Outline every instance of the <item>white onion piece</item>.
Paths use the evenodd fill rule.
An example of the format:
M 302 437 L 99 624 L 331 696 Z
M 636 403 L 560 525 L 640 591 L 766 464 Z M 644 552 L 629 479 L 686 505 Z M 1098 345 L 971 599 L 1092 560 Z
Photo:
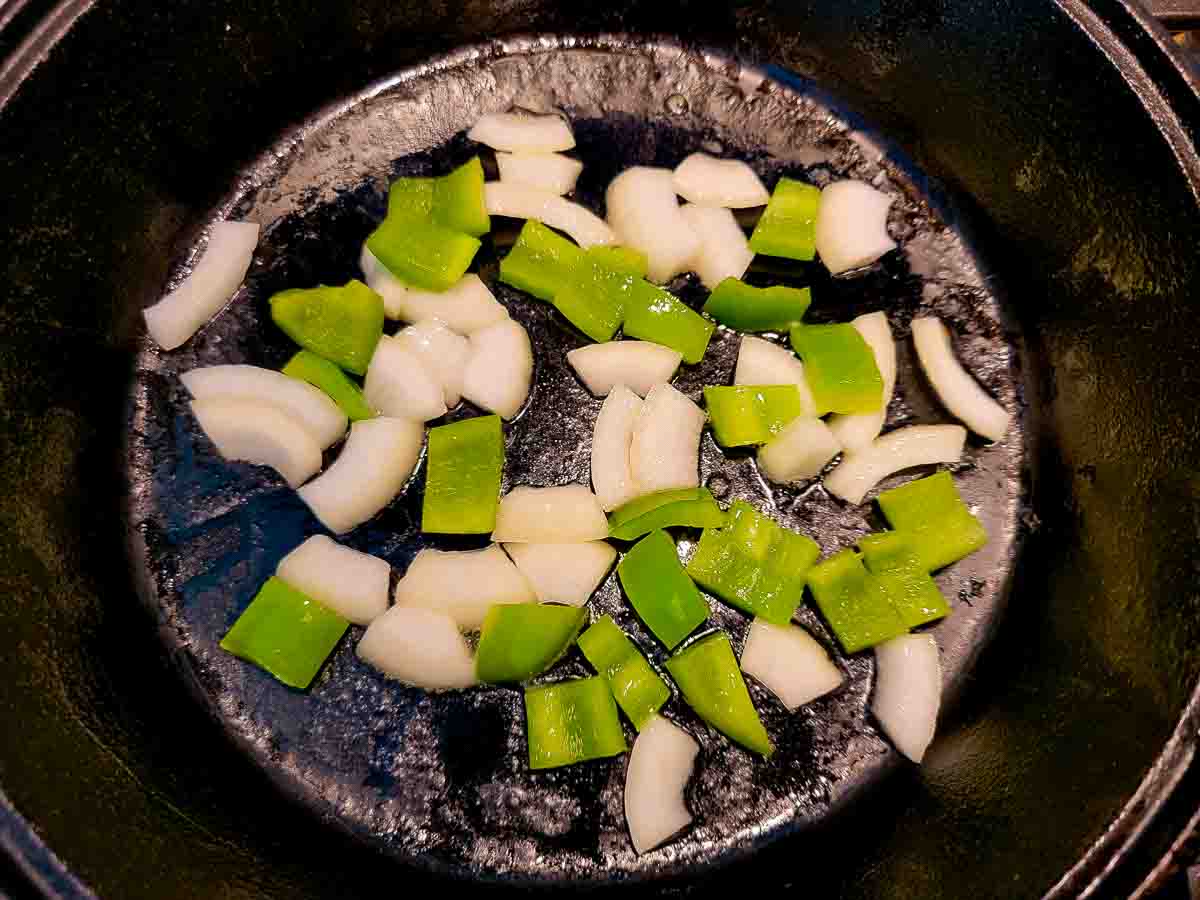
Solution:
M 416 555 L 405 574 L 396 585 L 394 600 L 397 606 L 434 609 L 450 616 L 462 630 L 476 630 L 480 628 L 491 605 L 533 603 L 536 597 L 529 583 L 496 543 L 476 551 L 442 551 L 424 548 Z
M 355 649 L 359 657 L 391 678 L 428 690 L 443 690 L 472 687 L 476 682 L 475 663 L 468 645 L 452 619 L 447 615 L 429 609 L 394 607 L 371 623 Z
M 740 661 L 742 670 L 755 678 L 771 691 L 789 710 L 793 710 L 837 688 L 843 682 L 843 674 L 830 659 L 824 648 L 803 629 L 793 624 L 775 625 L 756 617 L 750 627 Z
M 581 543 L 509 543 L 504 548 L 532 587 L 540 603 L 554 602 L 577 607 L 584 606 L 613 565 L 617 555 L 616 550 L 605 541 L 592 541 Z
M 254 222 L 217 222 L 211 228 L 206 249 L 194 266 L 192 272 L 172 291 L 143 312 L 149 334 L 163 349 L 170 350 L 182 345 L 229 301 L 243 280 L 251 262 L 258 239 L 260 226 Z
M 603 403 L 594 427 L 591 455 L 591 478 L 594 491 L 605 511 L 610 511 L 641 494 L 633 477 L 630 465 L 630 448 L 634 428 L 644 402 L 624 385 L 617 385 L 611 390 Z
M 426 319 L 399 332 L 394 338 L 399 344 L 423 362 L 427 370 L 437 378 L 442 387 L 445 406 L 449 408 L 454 407 L 460 400 L 463 372 L 470 353 L 470 345 L 467 339 L 453 331 L 444 322 L 435 319 Z
M 302 424 L 276 407 L 268 404 L 233 400 L 214 399 L 193 401 L 192 410 L 199 424 L 224 459 L 240 460 L 271 467 L 280 473 L 291 488 L 295 488 L 316 474 L 321 468 L 321 448 Z
M 856 317 L 851 323 L 864 339 L 872 351 L 883 382 L 883 404 L 877 412 L 857 414 L 837 414 L 830 417 L 829 426 L 843 447 L 848 450 L 857 450 L 867 445 L 878 436 L 886 420 L 887 408 L 893 395 L 896 378 L 896 350 L 894 340 L 885 312 L 880 311 Z
M 871 707 L 873 713 L 896 748 L 914 762 L 920 762 L 935 733 L 941 693 L 941 670 L 938 647 L 933 637 L 927 634 L 911 634 L 897 637 L 876 646 L 876 685 Z
M 512 419 L 520 410 L 528 397 L 532 382 L 533 358 L 530 341 L 525 328 L 510 318 L 472 333 L 469 340 L 471 350 L 463 375 L 461 392 L 463 397 L 481 408 L 497 414 L 506 419 Z
M 640 494 L 670 489 L 695 487 L 699 485 L 698 463 L 700 438 L 706 419 L 705 411 L 669 384 L 659 384 L 647 393 L 641 412 L 635 424 L 630 447 L 630 470 Z
M 396 338 L 381 336 L 367 369 L 363 392 L 366 403 L 384 416 L 407 419 L 421 422 L 440 417 L 447 412 L 444 390 L 441 381 L 426 365 L 422 358 L 407 348 Z
M 352 423 L 349 435 L 336 460 L 320 477 L 300 489 L 299 494 L 322 523 L 334 533 L 343 533 L 368 520 L 381 510 L 398 494 L 418 462 L 423 439 L 423 429 L 420 423 L 397 418 L 379 417 Z
M 689 265 L 697 274 L 704 285 L 711 289 L 726 278 L 742 278 L 754 257 L 744 233 L 729 209 L 698 205 L 690 203 L 684 205 L 681 211 L 700 240 L 699 250 Z
M 567 360 L 590 392 L 597 396 L 607 396 L 616 385 L 623 385 L 642 397 L 656 384 L 670 382 L 682 359 L 682 354 L 675 350 L 652 342 L 630 340 L 620 340 L 586 345 L 567 352 Z
M 385 560 L 338 544 L 326 535 L 314 535 L 282 559 L 275 574 L 286 583 L 356 624 L 366 625 L 387 611 L 390 582 L 390 566 Z
M 921 365 L 943 405 L 957 418 L 975 432 L 993 441 L 1002 439 L 1009 423 L 1009 413 L 996 401 L 986 393 L 955 357 L 949 333 L 944 324 L 937 317 L 923 317 L 912 321 L 913 338 Z
M 878 438 L 866 447 L 845 454 L 842 461 L 824 480 L 826 490 L 848 502 L 855 504 L 861 503 L 866 494 L 882 479 L 901 470 L 920 465 L 957 462 L 962 455 L 967 431 L 958 425 L 915 425 L 900 428 Z
M 757 451 L 757 463 L 765 478 L 772 482 L 783 484 L 799 482 L 814 478 L 843 449 L 830 427 L 818 417 L 800 416 L 791 422 Z
M 790 350 L 761 338 L 747 335 L 742 337 L 734 377 L 734 385 L 766 385 L 795 384 L 799 390 L 802 416 L 816 417 L 816 405 L 805 376 L 803 364 Z
M 674 187 L 672 172 L 667 169 L 638 166 L 628 169 L 611 182 L 606 193 L 606 205 L 609 224 L 619 237 L 621 243 L 645 253 L 648 261 L 648 279 L 662 283 L 687 270 L 700 249 L 701 242 L 680 210 Z
M 897 246 L 887 233 L 887 214 L 893 198 L 860 181 L 846 180 L 832 183 L 822 190 L 815 228 L 815 246 L 822 262 L 831 273 L 837 274 L 870 264 Z
M 513 153 L 497 152 L 496 157 L 501 181 L 541 190 L 557 195 L 563 195 L 572 191 L 583 168 L 583 162 L 555 153 Z
M 662 716 L 655 715 L 643 727 L 636 738 L 629 757 L 624 788 L 624 804 L 626 818 L 634 848 L 640 854 L 650 851 L 677 833 L 693 820 L 684 801 L 684 794 L 699 748 L 697 742 L 683 730 Z
M 606 222 L 581 205 L 552 192 L 506 181 L 492 181 L 484 185 L 485 204 L 488 214 L 521 219 L 533 219 L 566 233 L 583 248 L 617 243 L 616 235 Z
M 276 371 L 250 365 L 230 364 L 193 369 L 180 375 L 184 385 L 197 401 L 220 400 L 268 404 L 277 408 L 307 429 L 322 451 L 345 435 L 348 417 L 328 396 L 314 386 Z
M 595 494 L 583 485 L 571 484 L 555 487 L 518 486 L 500 499 L 492 538 L 499 543 L 575 543 L 605 539 L 608 535 L 607 518 Z
M 468 138 L 500 151 L 531 153 L 548 153 L 572 149 L 576 145 L 569 123 L 555 115 L 535 115 L 523 113 L 489 113 L 481 118 L 467 133 Z
M 360 264 L 363 269 L 365 282 L 383 298 L 385 314 L 388 318 L 417 323 L 433 318 L 439 319 L 455 332 L 465 335 L 508 318 L 507 310 L 496 301 L 489 289 L 475 273 L 466 274 L 445 292 L 430 292 L 406 286 L 377 261 L 364 243 Z
M 677 166 L 673 172 L 674 190 L 689 202 L 713 207 L 748 208 L 766 205 L 770 198 L 769 193 L 757 175 L 749 165 L 739 160 L 719 159 L 703 153 L 697 152 L 690 155 Z

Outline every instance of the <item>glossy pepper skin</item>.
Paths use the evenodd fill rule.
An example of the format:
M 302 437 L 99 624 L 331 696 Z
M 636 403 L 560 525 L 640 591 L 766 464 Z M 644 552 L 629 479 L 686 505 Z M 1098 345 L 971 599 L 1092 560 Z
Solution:
M 814 259 L 815 253 L 815 228 L 821 193 L 815 186 L 784 177 L 777 183 L 768 203 L 749 240 L 750 249 L 759 254 L 805 261 Z
M 607 681 L 620 708 L 639 731 L 658 711 L 671 695 L 670 689 L 633 643 L 608 615 L 604 615 L 580 635 L 577 642 L 588 661 Z
M 340 367 L 310 351 L 301 349 L 281 370 L 284 375 L 303 381 L 316 387 L 332 399 L 347 416 L 350 422 L 373 418 L 378 414 L 367 405 L 360 387 L 349 379 Z
M 707 488 L 700 487 L 659 491 L 627 502 L 609 514 L 610 537 L 619 540 L 634 540 L 652 531 L 677 526 L 699 528 L 721 527 L 725 522 L 725 514 L 718 505 Z
M 645 257 L 638 252 L 618 247 L 593 247 L 585 250 L 577 265 L 559 285 L 553 294 L 551 302 L 573 325 L 594 341 L 605 342 L 611 339 L 624 322 L 625 312 L 636 285 L 645 273 Z
M 703 393 L 716 440 L 722 447 L 733 447 L 765 444 L 804 411 L 802 401 L 797 385 L 737 385 L 705 387 Z
M 892 529 L 906 534 L 926 571 L 933 571 L 957 561 L 984 546 L 988 538 L 985 528 L 970 511 L 960 497 L 949 472 L 942 471 L 881 493 L 876 500 Z
M 429 429 L 428 437 L 428 460 L 421 526 L 423 532 L 450 534 L 487 534 L 494 530 L 504 461 L 504 439 L 500 417 L 489 414 Z
M 859 540 L 858 544 L 866 569 L 878 581 L 907 628 L 912 629 L 944 617 L 950 612 L 947 601 L 921 561 L 906 533 L 893 531 L 869 535 Z
M 499 604 L 491 607 L 484 620 L 476 655 L 476 673 L 479 681 L 487 683 L 521 682 L 526 681 L 547 670 L 565 653 L 575 639 L 586 620 L 586 609 L 546 604 Z
M 708 618 L 709 609 L 696 587 L 685 573 L 679 559 L 675 543 L 664 530 L 656 530 L 647 535 L 632 548 L 618 566 L 618 576 L 624 590 L 635 610 L 653 634 L 671 650 Z
M 525 689 L 526 729 L 530 767 L 536 771 L 619 754 L 627 749 L 613 694 L 604 678 L 594 676 Z
M 857 652 L 907 632 L 907 628 L 883 586 L 867 572 L 859 555 L 847 547 L 817 565 L 808 572 L 808 584 L 819 609 L 847 653 Z
M 269 301 L 273 321 L 294 341 L 302 347 L 359 376 L 365 373 L 382 332 L 384 317 L 383 300 L 377 293 L 360 281 L 353 279 L 340 287 L 324 286 L 308 289 L 290 289 L 274 294 Z
M 523 226 L 516 242 L 500 264 L 500 280 L 505 283 L 545 301 L 551 301 L 560 286 L 569 282 L 584 259 L 584 251 L 572 242 L 541 223 L 530 219 Z
M 816 405 L 818 416 L 829 412 L 851 414 L 875 412 L 883 406 L 883 382 L 873 352 L 857 329 L 848 323 L 827 325 L 803 325 L 793 328 L 790 335 L 792 346 L 803 359 L 805 375 Z
M 426 219 L 389 216 L 368 236 L 367 247 L 380 263 L 405 284 L 429 291 L 441 292 L 449 289 L 463 276 L 481 246 L 481 241 L 471 235 L 448 228 Z
M 722 324 L 744 332 L 785 331 L 800 323 L 811 302 L 811 289 L 776 286 L 761 288 L 752 286 L 735 278 L 725 278 L 714 288 L 703 308 L 703 312 Z
M 641 279 L 634 286 L 625 311 L 624 332 L 626 336 L 667 346 L 681 353 L 685 363 L 697 364 L 703 357 L 716 324 L 696 312 L 665 289 Z

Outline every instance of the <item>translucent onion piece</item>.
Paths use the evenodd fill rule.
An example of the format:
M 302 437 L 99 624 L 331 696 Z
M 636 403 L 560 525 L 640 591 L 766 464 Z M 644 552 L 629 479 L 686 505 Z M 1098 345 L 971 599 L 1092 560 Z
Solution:
M 338 544 L 326 535 L 314 535 L 282 559 L 275 573 L 281 580 L 354 623 L 366 626 L 387 610 L 391 568 L 385 560 Z
M 775 625 L 755 617 L 750 627 L 740 662 L 742 670 L 757 679 L 775 695 L 791 711 L 837 688 L 843 682 L 843 674 L 830 659 L 824 648 L 803 629 L 795 625 Z
M 887 408 L 894 392 L 896 377 L 896 350 L 894 340 L 885 312 L 879 311 L 857 317 L 851 323 L 862 336 L 872 351 L 883 382 L 883 405 L 878 412 L 859 414 L 838 414 L 830 417 L 829 426 L 843 447 L 848 450 L 857 450 L 867 445 L 878 436 L 886 420 Z
M 607 396 L 616 385 L 621 384 L 642 397 L 656 384 L 670 382 L 683 357 L 678 351 L 648 341 L 622 340 L 586 345 L 567 352 L 567 360 L 591 393 L 597 396 Z
M 644 402 L 622 384 L 612 389 L 603 403 L 594 428 L 591 456 L 591 478 L 594 491 L 604 510 L 610 511 L 641 494 L 632 474 L 630 463 L 630 450 L 634 428 Z
M 539 602 L 551 602 L 580 607 L 585 604 L 610 570 L 617 557 L 617 551 L 605 541 L 565 544 L 515 543 L 505 544 L 505 550 L 532 587 Z
M 396 585 L 394 600 L 397 606 L 427 608 L 449 615 L 463 631 L 480 629 L 490 605 L 530 603 L 536 600 L 533 588 L 496 543 L 482 550 L 474 551 L 442 551 L 424 548 L 416 555 L 405 574 Z
M 507 181 L 493 181 L 485 184 L 484 191 L 488 214 L 521 219 L 533 219 L 567 234 L 582 247 L 616 244 L 616 235 L 607 223 L 589 210 L 552 192 L 538 189 Z
M 896 748 L 911 760 L 920 763 L 934 735 L 940 703 L 942 677 L 938 648 L 933 636 L 926 634 L 911 634 L 897 637 L 876 646 L 876 685 L 871 707 L 873 713 Z
M 690 262 L 690 268 L 695 271 L 704 285 L 711 289 L 726 278 L 742 278 L 754 256 L 744 233 L 729 209 L 688 203 L 680 210 L 700 240 L 700 246 L 696 255 Z
M 649 391 L 635 425 L 630 447 L 630 472 L 641 494 L 670 489 L 699 486 L 698 462 L 700 438 L 706 418 L 704 411 L 672 386 L 660 383 Z
M 672 171 L 665 169 L 639 166 L 628 169 L 611 182 L 606 193 L 606 206 L 609 223 L 623 244 L 645 253 L 648 261 L 648 279 L 662 283 L 689 268 L 700 248 L 701 242 L 680 210 L 675 193 Z
M 482 117 L 467 133 L 468 138 L 500 151 L 530 153 L 550 153 L 572 149 L 576 145 L 570 125 L 557 115 L 535 115 L 523 113 L 491 113 Z
M 847 180 L 832 183 L 822 190 L 815 230 L 815 245 L 822 262 L 831 273 L 837 274 L 870 264 L 897 246 L 887 233 L 887 214 L 893 198 L 860 181 Z
M 913 338 L 921 365 L 943 404 L 951 413 L 975 432 L 993 441 L 1000 440 L 1007 429 L 1010 417 L 1008 412 L 986 392 L 962 366 L 954 355 L 949 333 L 944 324 L 936 317 L 923 317 L 912 321 Z
M 496 157 L 501 181 L 541 190 L 558 195 L 563 195 L 572 191 L 583 168 L 583 162 L 555 153 L 514 153 L 497 152 Z
M 638 734 L 631 751 L 627 769 L 624 791 L 625 813 L 635 851 L 640 854 L 650 851 L 680 831 L 692 821 L 684 800 L 684 794 L 699 747 L 692 737 L 664 717 L 656 715 L 649 720 Z
M 396 335 L 395 341 L 422 361 L 428 371 L 435 376 L 442 386 L 445 406 L 451 408 L 459 403 L 464 369 L 470 354 L 470 345 L 467 339 L 455 332 L 439 319 L 430 318 L 404 329 Z
M 472 687 L 476 683 L 474 659 L 466 642 L 451 617 L 433 610 L 402 607 L 394 607 L 371 623 L 357 646 L 357 656 L 391 678 L 431 691 Z
M 767 481 L 783 484 L 802 482 L 816 477 L 825 466 L 841 451 L 842 447 L 830 427 L 818 417 L 800 416 L 791 422 L 756 453 L 758 465 Z
M 501 498 L 492 539 L 501 543 L 575 543 L 605 539 L 609 533 L 607 519 L 596 495 L 582 485 L 573 484 L 555 487 L 517 487 Z
M 691 203 L 714 207 L 747 208 L 762 206 L 768 202 L 770 195 L 760 179 L 750 166 L 739 160 L 720 159 L 698 152 L 690 155 L 675 168 L 673 175 L 675 191 Z
M 472 333 L 470 337 L 471 352 L 463 373 L 462 396 L 479 407 L 499 415 L 505 419 L 512 419 L 524 405 L 532 385 L 533 367 L 532 349 L 527 332 L 518 322 L 507 319 Z
M 271 404 L 233 400 L 214 399 L 193 401 L 192 410 L 202 428 L 223 458 L 270 466 L 280 473 L 291 488 L 295 488 L 316 474 L 321 468 L 321 449 L 308 430 L 298 421 Z
M 424 422 L 442 416 L 447 411 L 442 383 L 429 369 L 421 358 L 406 347 L 396 338 L 383 336 L 379 340 L 368 367 L 364 383 L 364 398 L 369 406 L 386 416 Z
M 916 425 L 901 428 L 880 437 L 862 449 L 846 454 L 841 462 L 824 480 L 825 488 L 831 493 L 853 504 L 861 503 L 866 494 L 882 479 L 896 472 L 919 465 L 957 462 L 962 454 L 967 431 L 958 425 L 942 425 L 928 426 Z
M 734 385 L 759 385 L 796 384 L 800 394 L 802 414 L 811 417 L 816 415 L 816 405 L 805 376 L 802 362 L 788 349 L 761 338 L 747 335 L 742 337 L 734 377 Z
M 382 297 L 387 318 L 416 323 L 433 318 L 439 319 L 458 334 L 467 335 L 508 318 L 507 310 L 496 301 L 489 289 L 476 274 L 466 274 L 453 286 L 445 292 L 430 292 L 408 287 L 401 282 L 376 260 L 364 244 L 361 263 L 365 282 Z

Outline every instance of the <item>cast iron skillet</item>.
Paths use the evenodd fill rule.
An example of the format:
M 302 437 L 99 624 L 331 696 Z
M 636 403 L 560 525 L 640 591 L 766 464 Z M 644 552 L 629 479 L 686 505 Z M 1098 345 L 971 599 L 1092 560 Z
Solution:
M 1193 682 L 1194 408 L 1196 329 L 1188 315 L 1194 272 L 1196 162 L 1186 129 L 1196 124 L 1196 96 L 1156 48 L 1137 61 L 1116 44 L 1150 40 L 1122 7 L 1066 10 L 1034 3 L 971 11 L 946 4 L 893 20 L 846 7 L 773 10 L 748 5 L 708 19 L 696 12 L 696 38 L 736 48 L 744 59 L 782 62 L 830 90 L 899 145 L 884 165 L 982 255 L 973 297 L 997 296 L 1024 349 L 994 373 L 1002 393 L 1015 372 L 1028 405 L 1023 456 L 1032 505 L 1004 623 L 981 662 L 963 674 L 929 766 L 888 774 L 832 822 L 767 848 L 702 883 L 733 886 L 749 873 L 855 896 L 1030 895 L 1050 887 L 1127 801 L 1180 715 Z M 142 571 L 113 532 L 121 486 L 112 484 L 137 306 L 159 291 L 171 249 L 183 250 L 239 166 L 237 141 L 263 146 L 273 128 L 400 66 L 483 31 L 563 28 L 562 13 L 466 9 L 470 27 L 423 42 L 411 18 L 407 56 L 369 9 L 347 26 L 257 9 L 227 19 L 242 56 L 201 54 L 212 33 L 185 10 L 135 21 L 150 38 L 136 91 L 103 91 L 126 78 L 96 72 L 129 65 L 119 11 L 93 10 L 6 109 L 6 183 L 27 185 L 4 218 L 15 296 L 5 305 L 6 473 L 13 491 L 3 507 L 12 584 L 5 658 L 19 660 L 18 676 L 2 688 L 5 728 L 4 788 L 103 896 L 254 896 L 362 893 L 400 870 L 332 827 L 297 816 L 201 715 L 132 608 L 130 572 Z M 1056 888 L 1076 894 L 1117 859 L 1128 865 L 1104 874 L 1103 896 L 1119 895 L 1142 876 L 1127 840 L 1186 801 L 1192 725 L 1187 714 L 1124 813 Z M 352 264 L 341 230 L 333 247 L 263 261 L 262 288 Z M 230 693 L 174 618 L 166 634 L 209 695 Z M 46 100 L 65 88 L 54 67 L 76 52 L 79 96 L 58 119 Z M 878 288 L 894 302 L 913 286 L 910 260 L 893 260 Z M 335 225 L 370 198 L 364 193 L 332 203 L 296 198 Z M 710 137 L 678 126 L 638 151 L 652 155 Z M 691 871 L 720 852 L 719 840 L 654 871 Z M 952 296 L 946 314 L 995 324 L 987 303 L 964 304 Z M 564 845 L 541 868 L 576 878 L 582 872 Z M 642 33 L 663 28 L 653 13 L 633 8 L 620 24 Z M 268 248 L 304 243 L 306 222 L 299 216 Z M 448 720 L 470 742 L 488 718 L 460 715 Z M 256 745 L 288 779 L 287 748 Z M 234 340 L 232 350 L 260 360 L 279 350 Z M 153 422 L 139 420 L 130 445 L 154 444 Z M 195 100 L 168 78 L 189 64 Z M 1122 74 L 1101 60 L 1089 34 L 1124 65 Z M 977 621 L 985 636 L 994 610 L 989 589 Z M 827 801 L 833 791 L 817 777 L 805 798 Z M 818 138 L 851 155 L 834 129 Z M 151 462 L 134 454 L 132 472 L 147 473 Z M 803 95 L 810 86 L 771 70 Z M 143 361 L 138 384 L 158 378 Z M 231 566 L 230 584 L 254 573 Z M 288 269 L 306 258 L 321 272 Z M 185 426 L 173 446 L 192 446 Z M 1157 174 L 1148 184 L 1131 161 Z M 958 285 L 961 271 L 933 277 Z M 604 17 L 576 28 L 617 25 Z M 236 77 L 244 93 L 221 92 Z M 999 517 L 1016 521 L 1015 500 Z

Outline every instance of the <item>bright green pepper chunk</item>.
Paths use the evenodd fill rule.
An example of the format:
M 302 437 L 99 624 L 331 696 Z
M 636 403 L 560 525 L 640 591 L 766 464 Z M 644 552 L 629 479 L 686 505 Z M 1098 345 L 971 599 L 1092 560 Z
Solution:
M 359 387 L 349 379 L 340 367 L 310 351 L 302 349 L 296 353 L 281 371 L 285 375 L 308 383 L 321 390 L 332 399 L 352 422 L 372 418 L 378 415 L 367 404 Z
M 790 621 L 801 601 L 806 574 L 821 553 L 818 545 L 808 537 L 785 529 L 744 501 L 734 501 L 727 515 L 727 527 L 706 529 L 686 569 L 688 575 L 706 590 L 751 615 L 758 616 L 773 624 L 782 625 Z
M 804 362 L 804 372 L 820 416 L 829 412 L 854 414 L 878 411 L 883 403 L 883 383 L 873 352 L 860 333 L 850 323 L 825 325 L 802 325 L 791 329 L 791 343 Z
M 583 608 L 544 604 L 499 604 L 491 607 L 484 620 L 476 655 L 476 673 L 479 680 L 488 683 L 519 682 L 528 680 L 550 668 L 568 649 L 585 623 L 587 614 Z
M 552 301 L 556 292 L 563 286 L 570 283 L 584 260 L 584 250 L 536 220 L 528 220 L 522 228 L 515 244 L 500 264 L 500 280 L 543 300 Z
M 604 678 L 595 676 L 525 689 L 526 725 L 530 767 L 534 770 L 552 768 L 592 759 L 618 755 L 627 749 L 613 694 Z
M 726 326 L 748 332 L 785 331 L 800 323 L 811 302 L 811 290 L 807 288 L 795 288 L 780 286 L 758 288 L 731 277 L 721 281 L 711 293 L 702 311 Z
M 638 270 L 644 270 L 645 256 L 622 248 L 595 247 L 587 249 L 577 267 L 566 274 L 566 279 L 553 294 L 552 303 L 566 318 L 592 340 L 603 342 L 610 340 L 623 322 L 627 305 L 637 283 L 642 280 Z
M 943 617 L 950 613 L 947 601 L 922 563 L 906 533 L 893 531 L 869 535 L 857 541 L 866 568 L 881 585 L 907 628 L 911 629 Z
M 481 245 L 477 238 L 427 220 L 407 215 L 399 216 L 390 215 L 368 236 L 367 245 L 372 254 L 394 275 L 405 284 L 430 291 L 440 292 L 449 289 L 463 276 Z
M 423 219 L 432 217 L 434 205 L 434 196 L 436 179 L 429 177 L 403 177 L 389 184 L 387 217 L 412 218 Z
M 348 627 L 348 621 L 276 577 L 270 577 L 220 642 L 221 648 L 264 669 L 284 684 L 299 689 L 307 688 Z
M 635 249 L 621 246 L 602 246 L 589 247 L 585 251 L 585 257 L 595 264 L 618 273 L 636 278 L 644 278 L 648 269 L 648 260 L 645 254 Z
M 667 659 L 666 666 L 689 705 L 708 723 L 742 746 L 765 757 L 772 756 L 774 748 L 750 697 L 728 637 L 719 631 L 692 644 Z
M 421 530 L 426 533 L 457 534 L 488 534 L 494 529 L 504 460 L 504 439 L 499 415 L 487 415 L 432 428 L 428 432 L 428 465 L 422 511 Z
M 361 375 L 365 373 L 382 332 L 384 313 L 382 298 L 361 281 L 351 280 L 341 287 L 321 286 L 310 289 L 290 289 L 274 294 L 269 301 L 273 321 L 297 344 L 353 373 Z
M 578 637 L 578 645 L 590 664 L 606 679 L 619 706 L 639 731 L 670 697 L 670 689 L 632 642 L 608 615 L 604 615 Z
M 957 561 L 984 546 L 988 537 L 983 525 L 970 511 L 960 497 L 949 472 L 943 471 L 884 492 L 877 497 L 879 505 L 892 528 L 908 536 L 926 571 L 933 571 Z
M 484 173 L 479 157 L 475 156 L 443 177 L 433 179 L 432 218 L 436 224 L 476 237 L 487 234 L 491 226 L 484 195 Z
M 756 253 L 799 260 L 813 260 L 815 253 L 815 228 L 821 193 L 815 186 L 784 177 L 780 179 L 773 191 L 767 206 L 755 227 L 749 241 L 750 248 Z
M 709 608 L 693 583 L 686 575 L 680 562 L 674 541 L 661 529 L 650 533 L 632 548 L 618 566 L 618 577 L 633 607 L 654 635 L 671 650 L 709 616 Z
M 765 444 L 789 423 L 800 415 L 803 410 L 800 394 L 796 384 L 753 386 L 743 385 L 705 387 L 703 393 L 717 442 L 724 447 L 732 447 Z
M 866 571 L 858 554 L 847 548 L 815 566 L 808 572 L 808 585 L 821 612 L 848 654 L 856 652 L 907 632 L 907 628 L 880 582 Z
M 677 526 L 705 528 L 719 527 L 725 523 L 725 514 L 718 505 L 707 488 L 702 487 L 661 491 L 631 500 L 609 514 L 610 537 L 621 540 L 633 540 L 654 530 Z
M 697 364 L 703 357 L 716 324 L 693 310 L 669 292 L 641 279 L 634 285 L 625 311 L 624 332 L 626 336 L 661 344 L 680 352 L 685 363 Z

